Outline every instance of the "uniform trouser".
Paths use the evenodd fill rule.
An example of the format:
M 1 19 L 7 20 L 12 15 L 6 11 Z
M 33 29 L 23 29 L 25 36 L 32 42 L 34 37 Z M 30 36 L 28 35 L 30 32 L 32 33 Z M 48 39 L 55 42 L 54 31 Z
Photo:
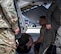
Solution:
M 10 30 L 12 29 L 0 29 L 0 54 L 15 54 L 15 50 L 16 46 L 15 41 L 15 37 L 12 31 Z
M 58 46 L 61 46 L 61 26 L 60 26 L 57 31 L 57 34 L 56 39 L 54 44 L 57 46 L 56 49 L 57 54 L 61 54 L 61 47 Z
M 57 54 L 61 54 L 61 48 L 56 47 L 58 48 L 56 48 Z
M 44 50 L 48 47 L 49 47 L 52 42 L 53 44 L 53 42 L 55 38 L 55 34 L 56 30 L 53 28 L 49 30 L 46 30 L 44 35 L 46 36 L 42 46 L 40 46 L 39 53 L 39 54 L 43 54 Z

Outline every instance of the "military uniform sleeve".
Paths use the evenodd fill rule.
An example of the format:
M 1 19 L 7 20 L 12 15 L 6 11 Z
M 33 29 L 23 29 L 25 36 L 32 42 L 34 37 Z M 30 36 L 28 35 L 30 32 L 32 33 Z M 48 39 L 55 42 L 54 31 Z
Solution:
M 57 4 L 56 3 L 52 3 L 52 4 L 48 10 L 46 16 L 46 20 L 47 24 L 51 24 L 51 17 L 57 7 Z
M 13 0 L 1 0 L 0 3 L 2 7 L 3 11 L 4 15 L 5 13 L 6 18 L 10 24 L 13 30 L 14 29 L 17 27 L 18 27 L 18 21 L 17 14 L 14 7 L 14 3 Z

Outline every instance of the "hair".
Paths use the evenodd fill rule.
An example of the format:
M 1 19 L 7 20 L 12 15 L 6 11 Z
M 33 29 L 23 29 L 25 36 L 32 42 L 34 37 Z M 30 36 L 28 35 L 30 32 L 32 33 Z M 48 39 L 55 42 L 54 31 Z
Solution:
M 46 19 L 46 17 L 44 16 L 40 16 L 40 19 Z

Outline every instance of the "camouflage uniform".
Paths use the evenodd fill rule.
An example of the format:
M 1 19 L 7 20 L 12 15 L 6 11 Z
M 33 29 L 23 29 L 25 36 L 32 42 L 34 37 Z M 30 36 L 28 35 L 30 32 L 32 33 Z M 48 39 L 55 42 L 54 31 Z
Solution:
M 16 43 L 15 42 L 15 36 L 12 30 L 13 29 L 14 30 L 17 26 L 18 28 L 17 22 L 17 18 L 18 20 L 17 15 L 15 11 L 13 0 L 0 0 L 0 54 L 15 54 Z M 14 20 L 14 21 L 11 20 L 15 19 Z
M 57 31 L 57 34 L 56 39 L 54 44 L 56 45 L 57 54 L 61 54 L 61 25 Z

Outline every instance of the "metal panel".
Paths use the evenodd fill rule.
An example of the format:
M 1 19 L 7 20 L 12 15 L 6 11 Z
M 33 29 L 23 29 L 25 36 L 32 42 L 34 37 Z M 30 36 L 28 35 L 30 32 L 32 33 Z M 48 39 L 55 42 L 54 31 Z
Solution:
M 34 22 L 38 22 L 36 21 L 40 19 L 38 18 L 43 15 L 46 15 L 47 9 L 46 9 L 42 6 L 40 6 L 34 9 L 32 9 L 22 14 L 24 15 L 28 18 Z

